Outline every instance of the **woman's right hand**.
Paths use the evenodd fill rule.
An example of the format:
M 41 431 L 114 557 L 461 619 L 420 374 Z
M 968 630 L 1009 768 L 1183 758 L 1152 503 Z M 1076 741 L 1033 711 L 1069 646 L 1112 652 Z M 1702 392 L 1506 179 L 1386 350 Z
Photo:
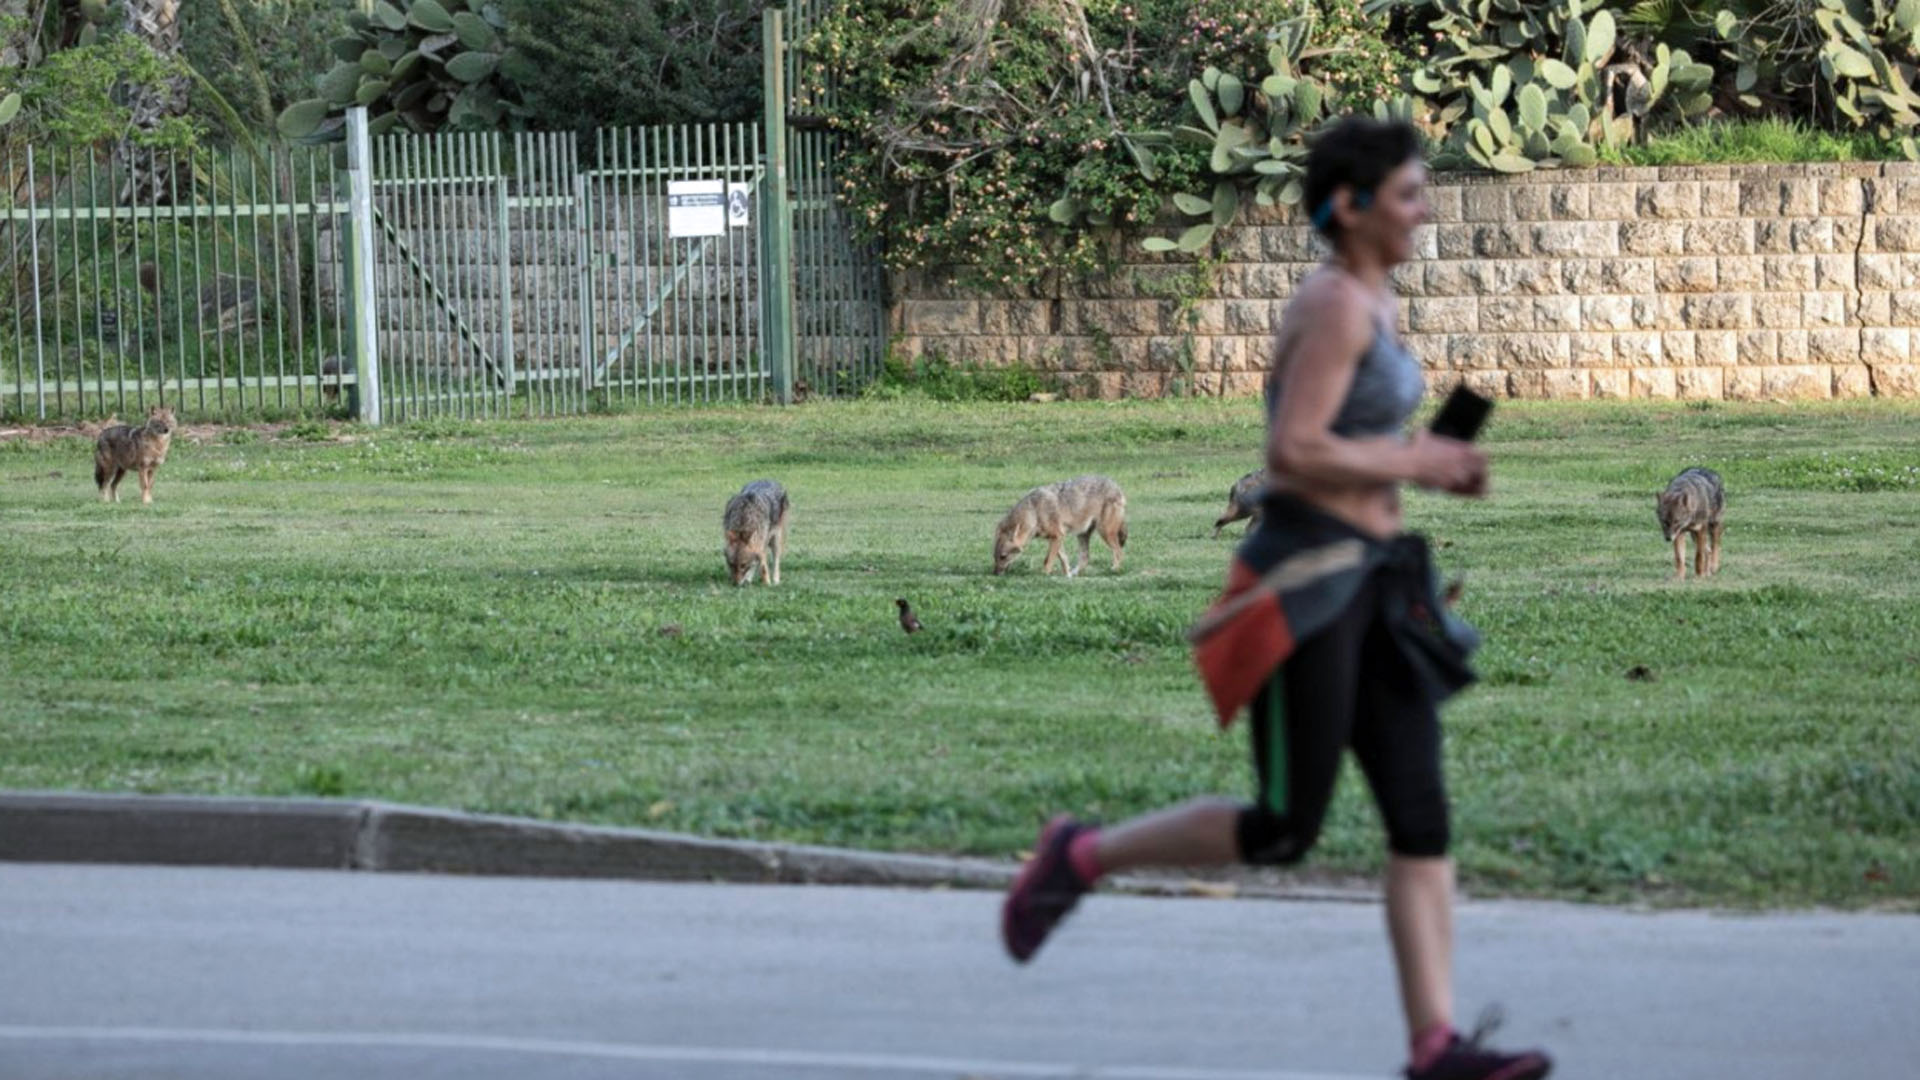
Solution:
M 1489 467 L 1485 454 L 1469 443 L 1421 430 L 1415 434 L 1409 447 L 1410 461 L 1409 480 L 1423 487 L 1471 497 L 1485 494 Z

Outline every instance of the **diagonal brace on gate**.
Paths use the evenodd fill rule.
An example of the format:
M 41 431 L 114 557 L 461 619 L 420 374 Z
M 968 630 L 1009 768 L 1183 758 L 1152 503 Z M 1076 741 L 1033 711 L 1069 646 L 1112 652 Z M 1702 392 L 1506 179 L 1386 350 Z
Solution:
M 374 216 L 388 239 L 402 256 L 408 266 L 426 287 L 437 306 L 446 314 L 459 336 L 468 343 L 491 373 L 496 387 L 507 388 L 509 384 L 508 376 L 480 341 L 472 328 L 452 305 L 449 299 L 421 260 L 417 257 L 389 219 L 379 208 L 374 207 Z
M 599 384 L 607 373 L 636 343 L 643 332 L 666 302 L 690 274 L 696 260 L 704 257 L 714 245 L 716 238 L 708 237 L 690 249 L 669 278 L 659 289 L 649 305 L 630 323 L 593 372 L 592 383 Z

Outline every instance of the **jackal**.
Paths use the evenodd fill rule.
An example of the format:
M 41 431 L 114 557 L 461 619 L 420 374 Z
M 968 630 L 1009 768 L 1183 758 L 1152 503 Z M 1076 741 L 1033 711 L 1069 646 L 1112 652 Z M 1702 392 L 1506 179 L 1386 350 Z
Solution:
M 1226 511 L 1216 520 L 1213 534 L 1216 539 L 1225 525 L 1243 519 L 1249 519 L 1248 531 L 1258 526 L 1261 515 L 1260 499 L 1270 480 L 1266 470 L 1262 469 L 1245 474 L 1230 487 Z
M 128 471 L 137 471 L 144 504 L 151 504 L 154 475 L 167 456 L 175 419 L 171 408 L 163 405 L 151 408 L 147 423 L 137 427 L 120 424 L 103 429 L 96 440 L 95 477 L 102 501 L 118 501 L 118 485 Z
M 995 536 L 993 572 L 1001 575 L 1034 537 L 1046 538 L 1049 547 L 1041 571 L 1048 574 L 1057 557 L 1070 578 L 1085 568 L 1090 558 L 1090 539 L 1096 528 L 1112 552 L 1112 569 L 1119 570 L 1127 537 L 1125 495 L 1112 479 L 1097 475 L 1088 475 L 1033 489 L 1018 501 L 998 525 Z M 1077 568 L 1061 552 L 1064 537 L 1078 535 L 1081 558 Z
M 773 480 L 757 480 L 747 484 L 727 503 L 723 517 L 724 552 L 733 585 L 748 584 L 757 564 L 763 581 L 776 585 L 780 583 L 780 563 L 785 544 L 789 502 L 784 488 Z
M 1694 540 L 1694 574 L 1698 576 L 1717 573 L 1722 546 L 1724 493 L 1721 477 L 1710 469 L 1695 467 L 1686 469 L 1674 478 L 1657 500 L 1657 514 L 1665 539 L 1673 544 L 1675 578 L 1684 577 L 1684 550 L 1686 535 L 1691 534 Z

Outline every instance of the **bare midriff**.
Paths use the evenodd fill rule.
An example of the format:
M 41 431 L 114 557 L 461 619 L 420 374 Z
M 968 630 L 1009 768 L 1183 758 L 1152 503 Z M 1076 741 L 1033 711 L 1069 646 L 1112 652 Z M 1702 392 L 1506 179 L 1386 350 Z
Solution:
M 1288 493 L 1378 539 L 1390 539 L 1403 529 L 1403 516 L 1398 483 L 1347 485 L 1308 484 L 1275 470 L 1270 470 L 1270 486 L 1272 490 Z

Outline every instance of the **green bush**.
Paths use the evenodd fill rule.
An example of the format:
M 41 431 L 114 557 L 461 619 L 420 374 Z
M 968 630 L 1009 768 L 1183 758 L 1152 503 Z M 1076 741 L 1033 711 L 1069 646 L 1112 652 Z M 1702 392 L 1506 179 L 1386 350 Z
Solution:
M 347 32 L 346 15 L 355 8 L 352 0 L 183 0 L 180 9 L 183 57 L 197 75 L 190 106 L 218 132 L 231 137 L 271 131 L 276 116 L 292 102 L 316 96 L 324 67 L 317 58 L 330 56 L 330 43 Z M 243 130 L 232 130 L 236 120 Z
M 1078 274 L 1107 267 L 1117 252 L 1111 232 L 1155 221 L 1178 193 L 1187 212 L 1217 219 L 1188 232 L 1186 250 L 1198 250 L 1237 211 L 1239 190 L 1255 190 L 1262 176 L 1280 177 L 1269 199 L 1279 196 L 1305 127 L 1269 107 L 1262 79 L 1276 69 L 1271 54 L 1284 35 L 1293 35 L 1297 80 L 1315 83 L 1310 113 L 1373 105 L 1391 93 L 1402 66 L 1382 35 L 1386 23 L 1363 16 L 1354 0 L 1010 0 L 992 10 L 938 0 L 846 0 L 801 48 L 806 83 L 834 86 L 833 96 L 809 104 L 849 138 L 842 156 L 843 198 L 867 232 L 880 238 L 894 268 L 949 267 L 957 281 L 994 286 L 1026 281 L 1051 270 Z M 1269 143 L 1268 121 L 1278 120 L 1284 152 L 1270 155 L 1280 173 L 1256 173 L 1252 157 L 1221 158 L 1216 148 L 1223 137 L 1250 152 Z M 1236 192 L 1231 202 L 1217 191 L 1222 181 Z
M 957 364 L 936 352 L 910 358 L 891 348 L 884 360 L 881 378 L 868 386 L 864 393 L 870 398 L 891 399 L 919 397 L 942 402 L 1025 402 L 1034 394 L 1055 388 L 1046 376 L 1032 367 L 1022 364 L 992 366 L 971 362 Z
M 740 0 L 508 0 L 509 39 L 537 66 L 540 78 L 524 87 L 534 127 L 567 130 L 611 126 L 740 121 L 756 118 L 762 106 L 761 2 Z
M 1837 133 L 1820 130 L 1799 121 L 1772 118 L 1723 120 L 1682 127 L 1651 136 L 1641 144 L 1606 151 L 1601 157 L 1606 164 L 1647 166 L 1670 165 L 1743 164 L 1890 160 L 1902 157 L 1898 144 L 1864 133 Z

